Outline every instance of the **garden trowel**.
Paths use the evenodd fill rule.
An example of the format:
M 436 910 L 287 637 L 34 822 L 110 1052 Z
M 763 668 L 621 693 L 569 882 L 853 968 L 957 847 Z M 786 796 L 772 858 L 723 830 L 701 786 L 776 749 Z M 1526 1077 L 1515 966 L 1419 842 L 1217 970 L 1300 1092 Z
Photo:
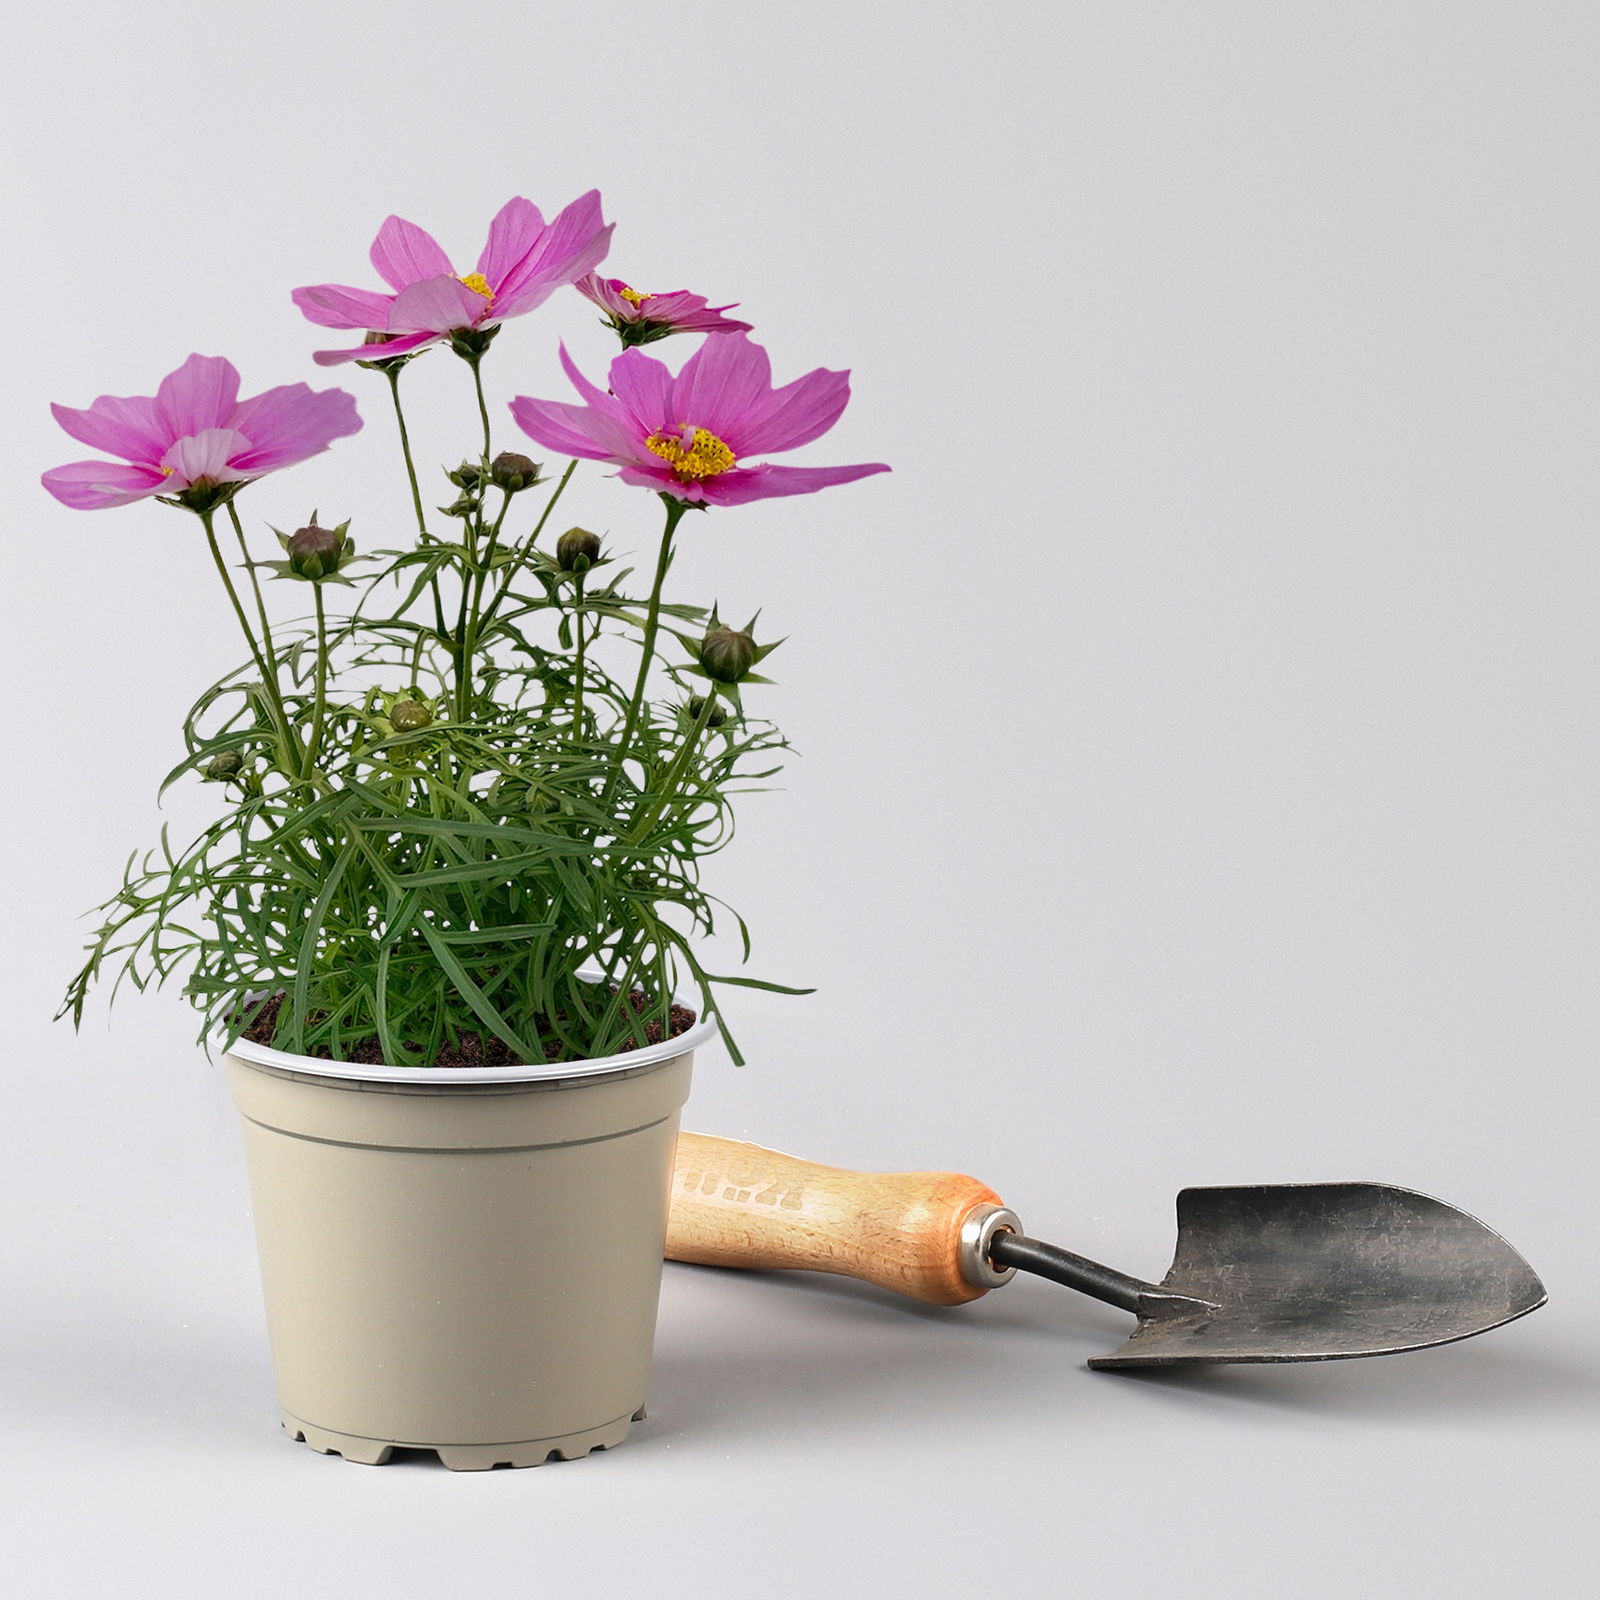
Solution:
M 755 1145 L 684 1132 L 677 1150 L 666 1253 L 673 1260 L 722 1266 L 813 1269 L 855 1277 L 923 1301 L 950 1305 L 977 1298 L 1025 1270 L 1134 1313 L 1139 1321 L 1121 1349 L 1088 1361 L 1095 1368 L 1217 1363 L 1306 1361 L 1389 1354 L 1457 1341 L 1511 1321 L 1545 1304 L 1545 1286 L 1520 1254 L 1487 1226 L 1443 1201 L 1387 1184 L 1352 1182 L 1187 1188 L 1177 1198 L 1178 1239 L 1172 1266 L 1160 1284 L 1144 1282 L 1023 1234 L 1020 1221 L 987 1186 L 965 1175 L 939 1172 L 868 1174 L 821 1166 Z

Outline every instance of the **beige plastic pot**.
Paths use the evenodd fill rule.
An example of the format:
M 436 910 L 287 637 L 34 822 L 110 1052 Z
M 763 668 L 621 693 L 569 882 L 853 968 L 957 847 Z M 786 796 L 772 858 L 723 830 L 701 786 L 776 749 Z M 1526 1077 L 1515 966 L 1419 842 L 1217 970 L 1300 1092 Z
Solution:
M 452 1470 L 531 1465 L 619 1444 L 645 1403 L 658 1298 L 673 1153 L 695 1048 L 716 1033 L 705 1021 L 666 1043 L 616 1057 L 545 1067 L 427 1070 L 326 1062 L 239 1041 L 227 1055 L 233 1096 L 242 1116 L 270 1339 L 284 1427 L 315 1450 L 380 1465 L 397 1446 L 433 1450 Z

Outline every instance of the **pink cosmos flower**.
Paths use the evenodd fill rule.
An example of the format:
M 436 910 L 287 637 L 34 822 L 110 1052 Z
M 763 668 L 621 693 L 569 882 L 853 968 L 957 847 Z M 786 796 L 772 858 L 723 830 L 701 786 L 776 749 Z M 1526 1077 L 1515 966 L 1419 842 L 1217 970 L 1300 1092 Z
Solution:
M 154 397 L 100 397 L 84 410 L 53 404 L 53 417 L 72 438 L 123 459 L 77 461 L 46 472 L 40 481 L 59 502 L 76 509 L 97 509 L 126 504 L 159 493 L 178 495 L 189 489 L 242 483 L 325 451 L 334 439 L 355 433 L 362 427 L 353 396 L 342 390 L 313 391 L 305 384 L 281 386 L 240 402 L 240 375 L 227 359 L 195 355 L 162 380 Z
M 608 394 L 586 380 L 562 348 L 562 366 L 586 403 L 577 405 L 519 397 L 510 403 L 516 424 L 540 445 L 576 457 L 614 462 L 621 467 L 620 480 L 691 503 L 732 505 L 774 496 L 802 494 L 889 470 L 885 464 L 807 467 L 751 462 L 751 455 L 796 448 L 821 436 L 838 420 L 849 398 L 848 372 L 819 369 L 774 390 L 766 351 L 742 333 L 708 337 L 674 378 L 665 364 L 630 348 L 611 361 Z
M 613 227 L 603 222 L 599 191 L 590 191 L 566 207 L 548 225 L 532 202 L 516 196 L 494 218 L 474 272 L 458 277 L 447 255 L 429 233 L 393 214 L 384 221 L 370 251 L 371 264 L 394 292 L 386 293 L 330 284 L 297 288 L 291 295 L 308 320 L 322 326 L 390 335 L 388 341 L 314 353 L 317 364 L 330 365 L 352 360 L 388 359 L 414 352 L 460 332 L 496 328 L 506 318 L 534 310 L 554 292 L 588 272 L 605 257 Z
M 608 324 L 618 333 L 626 346 L 642 345 L 678 332 L 749 332 L 752 325 L 721 315 L 736 306 L 710 307 L 705 297 L 679 290 L 652 294 L 637 291 L 619 279 L 603 279 L 591 273 L 575 282 L 575 288 L 607 313 Z

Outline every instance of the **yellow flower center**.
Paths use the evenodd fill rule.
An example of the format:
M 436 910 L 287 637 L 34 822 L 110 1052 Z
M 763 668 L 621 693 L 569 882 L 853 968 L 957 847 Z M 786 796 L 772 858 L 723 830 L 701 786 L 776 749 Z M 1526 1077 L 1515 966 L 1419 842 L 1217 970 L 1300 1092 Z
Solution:
M 719 475 L 736 467 L 736 457 L 728 445 L 706 429 L 694 428 L 688 448 L 684 447 L 682 433 L 688 431 L 687 425 L 679 425 L 680 433 L 655 433 L 645 441 L 647 449 L 672 465 L 675 476 L 681 481 L 694 481 Z
M 493 291 L 484 275 L 478 272 L 474 272 L 463 276 L 459 280 L 462 284 L 488 301 L 493 301 Z
M 640 309 L 644 301 L 654 297 L 652 294 L 638 291 L 628 286 L 624 286 L 617 292 L 636 309 Z
M 164 478 L 172 476 L 175 469 L 172 467 L 163 465 L 158 468 Z

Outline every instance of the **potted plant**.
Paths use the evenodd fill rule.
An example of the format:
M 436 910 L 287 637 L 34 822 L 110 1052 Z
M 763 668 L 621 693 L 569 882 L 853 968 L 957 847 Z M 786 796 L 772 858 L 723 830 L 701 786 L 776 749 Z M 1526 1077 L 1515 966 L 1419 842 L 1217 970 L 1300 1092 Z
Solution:
M 595 275 L 612 233 L 592 192 L 547 222 L 527 199 L 512 199 L 493 219 L 475 270 L 461 275 L 427 232 L 390 216 L 371 247 L 382 290 L 326 284 L 293 291 L 304 316 L 341 336 L 316 362 L 363 367 L 392 411 L 416 529 L 405 546 L 358 555 L 356 515 L 296 517 L 276 537 L 240 514 L 246 490 L 362 427 L 352 395 L 293 383 L 243 400 L 230 362 L 193 355 L 147 395 L 54 409 L 68 434 L 108 456 L 47 471 L 43 483 L 64 505 L 94 510 L 151 499 L 193 517 L 195 557 L 212 562 L 249 654 L 201 695 L 183 723 L 183 753 L 164 782 L 212 784 L 214 817 L 191 843 L 138 856 L 110 901 L 64 1009 L 79 1020 L 90 986 L 112 972 L 142 988 L 177 975 L 226 1059 L 244 1125 L 274 1362 L 285 1427 L 318 1450 L 381 1463 L 397 1445 L 435 1449 L 451 1468 L 524 1465 L 618 1443 L 644 1403 L 673 1144 L 694 1050 L 722 1027 L 718 990 L 761 980 L 709 973 L 696 951 L 719 906 L 701 885 L 700 863 L 727 840 L 733 793 L 776 761 L 784 740 L 743 704 L 774 644 L 666 591 L 675 545 L 699 513 L 848 482 L 886 468 L 775 465 L 766 458 L 819 438 L 846 407 L 848 374 L 819 369 L 778 388 L 748 326 L 691 293 L 647 294 Z M 574 400 L 512 399 L 517 449 L 508 449 L 483 385 L 486 358 L 505 324 L 571 287 L 599 307 L 624 348 L 596 382 L 561 351 Z M 474 415 L 469 453 L 439 482 L 420 471 L 402 406 L 402 378 L 436 347 L 465 363 Z M 652 562 L 634 578 L 593 534 L 555 516 L 579 462 L 606 462 L 661 518 Z M 704 336 L 677 372 L 640 348 L 679 333 Z M 282 617 L 274 597 L 293 595 L 302 620 Z

